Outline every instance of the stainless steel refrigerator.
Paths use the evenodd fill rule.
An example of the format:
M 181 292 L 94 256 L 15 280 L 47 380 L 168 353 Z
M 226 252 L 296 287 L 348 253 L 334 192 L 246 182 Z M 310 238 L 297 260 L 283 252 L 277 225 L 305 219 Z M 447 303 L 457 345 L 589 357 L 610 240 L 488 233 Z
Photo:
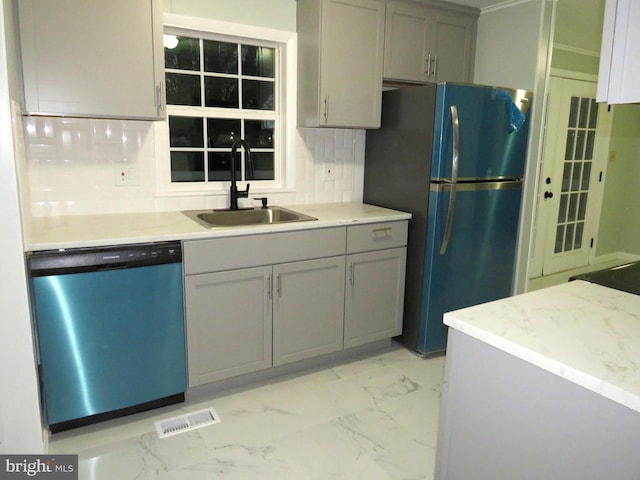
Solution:
M 380 129 L 367 131 L 364 178 L 364 202 L 410 212 L 403 335 L 398 338 L 409 348 L 424 356 L 446 350 L 447 331 L 442 319 L 445 312 L 505 297 L 511 295 L 514 272 L 518 229 L 529 129 L 532 95 L 529 91 L 494 87 L 444 83 L 402 88 L 385 92 L 383 96 L 382 125 Z

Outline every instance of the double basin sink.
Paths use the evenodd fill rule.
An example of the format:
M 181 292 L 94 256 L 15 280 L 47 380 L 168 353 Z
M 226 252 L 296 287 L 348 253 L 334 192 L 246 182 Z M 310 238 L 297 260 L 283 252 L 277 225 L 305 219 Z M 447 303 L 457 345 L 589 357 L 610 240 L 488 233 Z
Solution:
M 292 210 L 281 207 L 273 206 L 272 207 L 243 209 L 235 210 L 200 210 L 182 211 L 183 214 L 200 224 L 208 228 L 215 227 L 222 227 L 245 226 L 267 224 L 274 224 L 294 222 L 311 221 L 318 219 Z

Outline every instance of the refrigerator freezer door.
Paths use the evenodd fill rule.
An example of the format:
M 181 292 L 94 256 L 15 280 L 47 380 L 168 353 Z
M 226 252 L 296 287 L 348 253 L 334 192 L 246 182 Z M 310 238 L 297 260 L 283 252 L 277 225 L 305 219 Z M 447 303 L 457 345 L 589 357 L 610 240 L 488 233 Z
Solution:
M 440 253 L 445 232 L 451 185 L 432 184 L 430 193 L 428 229 L 424 271 L 425 275 L 423 284 L 421 321 L 418 350 L 421 354 L 445 350 L 447 331 L 442 319 L 445 312 L 506 297 L 511 294 L 522 186 L 520 182 L 496 182 L 492 183 L 458 184 L 456 205 L 448 246 L 444 255 Z
M 511 90 L 491 87 L 451 84 L 444 83 L 437 86 L 433 153 L 431 174 L 432 180 L 450 180 L 452 176 L 453 140 L 455 119 L 452 115 L 453 106 L 457 112 L 457 125 L 459 133 L 459 160 L 458 180 L 464 180 L 510 178 L 521 178 L 524 173 L 529 126 L 531 92 L 523 90 Z

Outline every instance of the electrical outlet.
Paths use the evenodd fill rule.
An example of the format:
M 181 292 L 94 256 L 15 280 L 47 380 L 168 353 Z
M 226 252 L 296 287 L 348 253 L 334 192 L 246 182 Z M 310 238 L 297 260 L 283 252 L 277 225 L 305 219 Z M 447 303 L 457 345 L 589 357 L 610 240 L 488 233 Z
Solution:
M 332 163 L 324 163 L 323 170 L 323 179 L 325 182 L 329 182 L 334 181 L 334 171 L 335 165 Z
M 139 180 L 138 176 L 137 167 L 128 165 L 114 165 L 114 177 L 116 186 L 128 186 L 139 185 Z

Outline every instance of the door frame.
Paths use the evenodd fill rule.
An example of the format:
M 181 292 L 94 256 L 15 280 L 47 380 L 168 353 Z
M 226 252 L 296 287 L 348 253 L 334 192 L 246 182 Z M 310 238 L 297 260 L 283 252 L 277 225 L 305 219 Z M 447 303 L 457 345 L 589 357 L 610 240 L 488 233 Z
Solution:
M 613 116 L 610 112 L 599 117 L 599 132 L 601 136 L 600 141 L 596 143 L 593 165 L 594 172 L 600 172 L 599 176 L 594 173 L 596 179 L 590 188 L 591 202 L 590 212 L 591 218 L 591 229 L 590 234 L 593 239 L 593 244 L 589 251 L 588 265 L 594 264 L 596 257 L 596 251 L 607 166 Z M 544 165 L 543 161 L 546 149 L 553 146 L 546 144 L 546 132 L 549 96 L 549 91 L 545 91 L 546 109 L 543 127 L 543 143 L 538 160 L 538 174 L 535 198 L 535 207 L 531 237 L 532 248 L 529 260 L 528 273 L 528 279 L 543 276 L 543 271 L 545 251 L 545 242 L 549 241 L 548 223 L 546 218 L 540 218 L 543 184 L 546 173 L 551 171 L 550 167 Z M 557 69 L 551 69 L 548 81 L 553 77 L 564 79 L 590 82 L 597 84 L 597 76 L 583 73 Z

